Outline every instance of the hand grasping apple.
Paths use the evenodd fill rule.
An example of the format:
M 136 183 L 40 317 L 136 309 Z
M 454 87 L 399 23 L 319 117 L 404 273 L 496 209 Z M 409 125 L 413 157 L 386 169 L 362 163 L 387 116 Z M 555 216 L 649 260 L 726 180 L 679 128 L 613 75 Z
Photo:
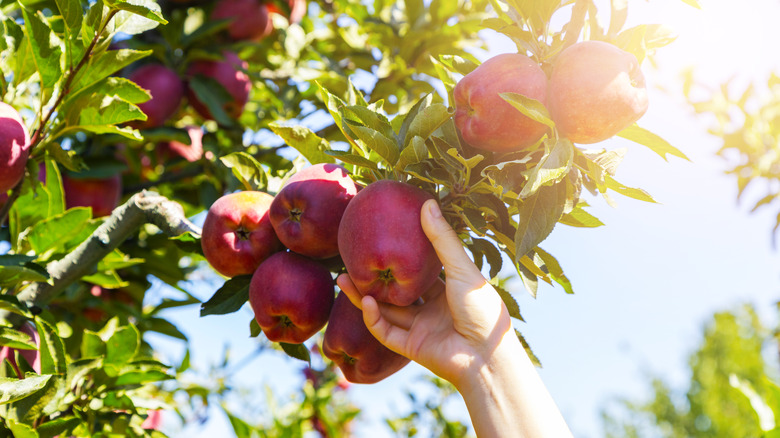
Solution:
M 362 309 L 365 323 L 372 334 L 390 349 L 417 362 L 439 376 L 453 383 L 464 397 L 478 436 L 524 437 L 537 436 L 567 437 L 571 434 L 513 330 L 509 313 L 500 298 L 466 254 L 458 237 L 442 216 L 435 200 L 427 200 L 421 209 L 421 225 L 444 267 L 447 282 L 437 281 L 422 297 L 422 303 L 404 307 L 378 302 L 371 296 L 361 296 L 346 273 L 338 277 L 338 285 L 356 306 Z

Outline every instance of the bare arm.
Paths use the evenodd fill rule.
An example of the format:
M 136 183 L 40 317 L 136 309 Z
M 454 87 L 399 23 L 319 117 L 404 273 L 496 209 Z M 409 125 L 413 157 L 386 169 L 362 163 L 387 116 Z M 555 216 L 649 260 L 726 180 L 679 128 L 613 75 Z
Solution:
M 477 434 L 481 438 L 542 437 L 572 437 L 571 433 L 514 332 L 508 312 L 499 296 L 466 254 L 456 234 L 442 217 L 435 201 L 427 201 L 422 209 L 422 226 L 444 266 L 447 282 L 438 282 L 423 296 L 424 304 L 401 307 L 376 302 L 372 297 L 361 297 L 346 274 L 339 277 L 338 284 L 354 304 L 363 309 L 365 323 L 372 334 L 389 348 L 421 364 L 437 375 L 453 383 L 464 398 Z

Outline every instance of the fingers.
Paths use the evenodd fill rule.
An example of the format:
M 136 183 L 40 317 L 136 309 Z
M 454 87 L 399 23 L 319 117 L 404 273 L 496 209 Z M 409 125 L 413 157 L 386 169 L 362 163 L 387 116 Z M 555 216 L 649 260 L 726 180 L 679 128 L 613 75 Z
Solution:
M 409 336 L 408 328 L 402 328 L 397 325 L 392 324 L 388 319 L 383 316 L 379 305 L 373 297 L 366 296 L 362 298 L 361 306 L 362 304 L 364 322 L 373 336 L 384 345 L 391 350 L 397 353 L 408 357 L 404 349 L 407 344 Z
M 443 265 L 448 281 L 457 280 L 477 286 L 484 284 L 485 280 L 480 271 L 467 255 L 460 240 L 455 232 L 442 216 L 436 200 L 428 200 L 423 205 L 421 212 L 421 223 L 423 230 L 430 241 Z
M 410 328 L 419 310 L 419 306 L 411 306 L 401 307 L 385 303 L 378 303 L 372 298 L 374 305 L 378 307 L 381 316 L 391 324 L 407 330 Z M 355 306 L 365 311 L 362 300 L 364 299 L 351 280 L 348 274 L 341 274 L 337 279 L 337 284 Z

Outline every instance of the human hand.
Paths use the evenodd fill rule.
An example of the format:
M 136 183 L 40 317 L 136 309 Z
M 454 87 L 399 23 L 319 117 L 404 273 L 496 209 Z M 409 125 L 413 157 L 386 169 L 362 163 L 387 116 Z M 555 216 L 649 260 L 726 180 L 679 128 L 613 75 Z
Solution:
M 509 314 L 501 299 L 467 255 L 457 235 L 442 216 L 436 201 L 430 200 L 423 205 L 421 213 L 421 224 L 444 267 L 446 284 L 439 280 L 422 297 L 421 303 L 403 307 L 378 302 L 371 296 L 361 297 L 347 274 L 342 274 L 337 280 L 339 286 L 356 306 L 362 309 L 366 326 L 376 338 L 390 349 L 419 363 L 437 375 L 451 382 L 459 388 L 495 355 L 496 350 L 502 342 L 518 343 L 513 331 Z

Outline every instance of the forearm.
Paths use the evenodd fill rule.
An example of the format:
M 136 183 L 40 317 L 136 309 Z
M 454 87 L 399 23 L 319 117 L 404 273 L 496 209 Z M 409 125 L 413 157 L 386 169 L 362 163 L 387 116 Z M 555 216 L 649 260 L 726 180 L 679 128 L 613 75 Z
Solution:
M 530 438 L 545 437 L 563 438 L 572 436 L 563 418 L 522 346 L 512 333 L 508 333 L 487 362 L 480 365 L 458 388 L 465 400 L 476 433 L 479 438 Z

